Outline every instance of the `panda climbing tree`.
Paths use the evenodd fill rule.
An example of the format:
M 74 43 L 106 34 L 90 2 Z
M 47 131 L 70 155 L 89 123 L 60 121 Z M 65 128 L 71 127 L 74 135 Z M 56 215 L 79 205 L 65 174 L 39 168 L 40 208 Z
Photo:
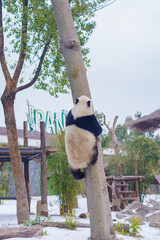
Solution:
M 68 77 L 70 82 L 73 100 L 75 102 L 80 96 L 84 95 L 91 98 L 90 92 L 87 79 L 86 73 L 86 69 L 83 63 L 80 43 L 74 26 L 72 15 L 70 9 L 68 0 L 52 0 L 52 4 L 55 18 L 59 33 L 60 37 L 60 43 L 61 51 L 64 57 L 66 65 Z M 98 155 L 97 163 L 93 165 L 91 164 L 86 168 L 85 173 L 85 181 L 87 198 L 87 202 L 90 215 L 91 235 L 91 239 L 106 240 L 115 240 L 116 238 L 111 216 L 110 205 L 104 171 L 102 159 L 102 154 L 100 138 L 98 135 L 97 139 Z M 74 121 L 79 118 L 74 117 L 74 111 L 70 114 L 71 120 L 75 123 L 73 125 L 77 126 Z M 76 170 L 79 172 L 75 174 L 84 178 L 76 167 Z M 73 174 L 73 164 L 71 167 Z M 66 135 L 66 140 L 68 138 Z M 92 159 L 90 157 L 89 161 Z M 89 132 L 88 130 L 85 131 Z
M 69 113 L 66 120 L 66 132 L 65 136 L 66 150 L 68 155 L 68 159 L 71 173 L 76 180 L 82 180 L 85 176 L 84 172 L 81 171 L 82 168 L 87 168 L 89 164 L 94 164 L 97 162 L 98 152 L 97 141 L 97 137 L 102 133 L 102 129 L 97 120 L 94 114 L 92 103 L 91 99 L 85 96 L 80 96 L 82 97 L 77 98 L 74 105 L 72 109 Z

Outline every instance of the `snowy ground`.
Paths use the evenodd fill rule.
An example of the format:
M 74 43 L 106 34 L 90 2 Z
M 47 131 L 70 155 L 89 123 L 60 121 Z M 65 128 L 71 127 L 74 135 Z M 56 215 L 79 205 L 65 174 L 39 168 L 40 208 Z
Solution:
M 74 230 L 69 230 L 58 228 L 50 227 L 48 227 L 43 229 L 47 231 L 47 235 L 45 235 L 39 238 L 26 238 L 29 240 L 33 239 L 48 240 L 87 240 L 90 236 L 90 229 L 88 228 L 79 228 L 73 231 Z M 16 209 L 16 201 L 12 200 L 8 201 L 4 201 L 0 207 L 0 227 L 4 226 L 4 227 L 8 226 L 9 227 L 17 226 Z M 141 240 L 160 240 L 160 229 L 153 228 L 148 226 L 148 222 L 144 225 L 140 227 L 142 228 L 139 235 L 143 236 L 139 238 L 135 238 L 121 235 L 117 235 L 119 239 L 128 240 L 138 239 Z M 58 199 L 56 196 L 49 196 L 48 199 L 49 215 L 53 215 L 51 217 L 53 221 L 65 221 L 64 217 L 59 216 Z M 79 208 L 77 209 L 76 210 L 76 216 L 79 216 L 80 213 L 84 213 L 87 212 L 87 208 L 86 199 L 79 196 L 78 201 Z M 33 197 L 31 201 L 31 212 L 34 213 L 30 217 L 34 219 L 36 216 L 36 206 L 37 200 L 41 199 L 37 197 Z M 145 202 L 150 198 L 151 198 L 159 202 L 160 202 L 160 195 L 153 195 L 149 196 L 145 197 L 144 202 Z M 78 217 L 74 220 L 85 223 L 89 223 L 89 219 L 79 219 Z M 115 216 L 117 212 L 112 212 L 112 217 L 115 223 L 117 220 Z M 24 238 L 14 238 L 14 240 L 24 240 Z M 124 221 L 123 219 L 122 222 Z

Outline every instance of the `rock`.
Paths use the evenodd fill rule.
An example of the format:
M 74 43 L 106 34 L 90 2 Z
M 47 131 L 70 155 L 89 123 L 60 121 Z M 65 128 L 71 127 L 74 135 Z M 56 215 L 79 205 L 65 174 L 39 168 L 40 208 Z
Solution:
M 139 202 L 134 202 L 118 213 L 117 212 L 116 216 L 118 219 L 122 219 L 124 218 L 131 223 L 133 223 L 135 217 L 139 219 L 140 223 L 140 225 L 144 225 L 147 221 L 149 222 L 149 226 L 154 227 L 160 227 L 160 203 L 154 200 L 149 199 L 148 205 L 145 205 Z M 129 215 L 131 216 L 126 216 Z
M 147 220 L 148 221 L 151 223 L 155 223 L 160 221 L 160 210 L 159 210 L 157 211 L 156 211 L 152 213 L 147 214 L 145 217 Z
M 149 225 L 151 227 L 160 228 L 160 222 L 156 222 L 154 223 L 150 222 Z
M 158 210 L 160 210 L 160 203 L 154 200 L 150 199 L 149 201 L 149 205 L 150 203 L 153 207 L 153 209 Z
M 84 219 L 89 218 L 89 213 L 88 212 L 86 213 L 81 213 L 79 216 L 79 218 L 86 218 Z
M 126 215 L 124 214 L 129 215 L 127 214 L 132 215 L 133 214 L 132 210 L 127 208 L 126 206 L 126 208 L 120 211 L 120 213 Z
M 146 224 L 145 223 L 145 218 L 144 218 L 141 216 L 135 213 L 136 214 L 134 214 L 130 217 L 126 218 L 126 220 L 132 224 L 134 223 L 135 218 L 139 220 L 139 224 L 142 225 Z
M 145 206 L 142 207 L 137 209 L 136 208 L 136 213 L 139 213 L 137 214 L 141 216 L 144 217 L 149 213 L 149 209 Z
M 144 207 L 144 205 L 142 203 L 138 202 L 134 202 L 128 206 L 127 207 L 128 209 L 133 210 Z
M 116 215 L 116 216 L 118 219 L 122 219 L 127 217 L 127 215 L 123 214 L 122 215 L 120 211 L 120 214 L 119 211 Z
M 123 214 L 129 214 L 131 215 L 135 213 L 136 211 L 137 213 L 137 208 L 140 213 L 140 215 L 142 211 L 143 214 L 147 213 L 145 214 L 149 213 L 149 210 L 147 210 L 148 208 L 146 206 L 139 202 L 133 202 L 133 203 L 129 205 L 126 207 L 125 208 L 125 209 L 120 212 Z

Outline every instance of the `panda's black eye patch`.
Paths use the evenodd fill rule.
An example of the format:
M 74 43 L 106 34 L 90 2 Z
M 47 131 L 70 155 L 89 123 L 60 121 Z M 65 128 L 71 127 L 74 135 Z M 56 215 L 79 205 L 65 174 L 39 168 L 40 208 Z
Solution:
M 87 103 L 88 107 L 90 107 L 91 103 L 90 99 Z
M 76 98 L 75 103 L 76 104 L 80 101 L 78 100 L 80 99 Z

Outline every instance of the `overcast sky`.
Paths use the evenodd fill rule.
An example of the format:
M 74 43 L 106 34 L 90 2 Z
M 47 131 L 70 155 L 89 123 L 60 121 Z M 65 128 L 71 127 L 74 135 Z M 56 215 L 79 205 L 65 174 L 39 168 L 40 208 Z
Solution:
M 159 108 L 160 88 L 160 0 L 117 0 L 114 4 L 96 13 L 96 18 L 97 26 L 87 45 L 91 52 L 89 56 L 91 60 L 91 67 L 87 71 L 88 78 L 95 109 L 106 114 L 107 121 L 113 121 L 115 115 L 119 116 L 118 123 L 124 123 L 125 119 L 128 115 L 134 115 L 138 110 L 144 115 L 148 114 Z M 26 99 L 37 108 L 42 109 L 44 112 L 50 110 L 52 113 L 57 111 L 60 113 L 62 109 L 70 110 L 72 107 L 72 100 L 71 95 L 61 95 L 57 100 L 46 92 L 39 90 L 35 90 L 32 88 L 18 93 L 16 98 L 15 105 L 17 124 L 17 128 L 22 128 L 23 122 L 26 118 L 27 106 Z M 4 88 L 4 77 L 0 68 L 0 96 Z M 0 126 L 5 126 L 2 107 L 0 102 Z

